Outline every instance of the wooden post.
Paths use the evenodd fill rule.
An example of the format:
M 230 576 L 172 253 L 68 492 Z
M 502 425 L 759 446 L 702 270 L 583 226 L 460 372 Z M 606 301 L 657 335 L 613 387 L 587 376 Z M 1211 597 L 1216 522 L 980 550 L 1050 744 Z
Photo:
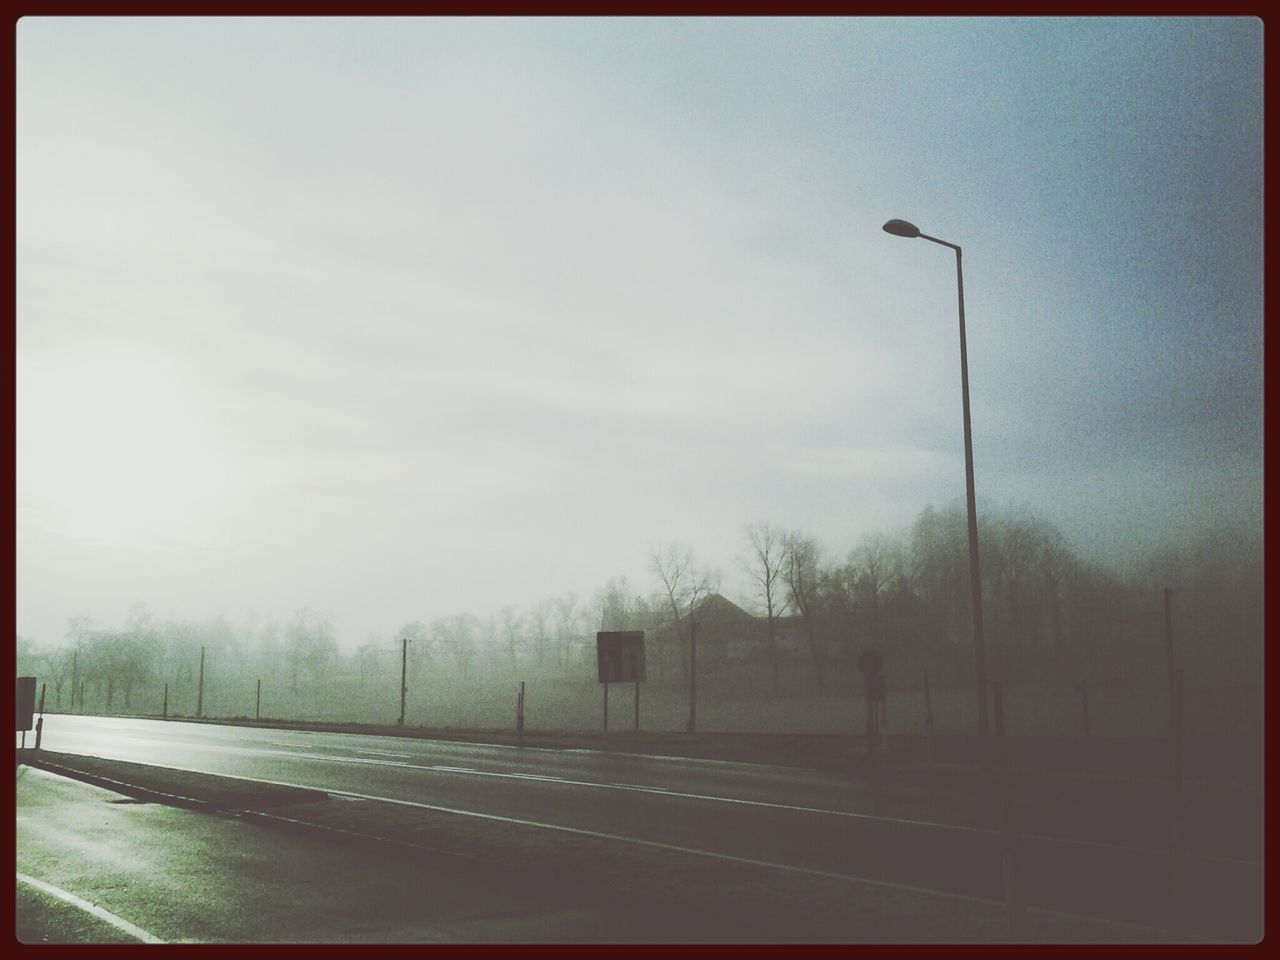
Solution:
M 518 739 L 523 740 L 524 724 L 524 709 L 525 687 L 525 681 L 521 681 L 520 686 L 517 703 L 517 731 Z
M 257 681 L 255 709 L 255 720 L 260 720 L 261 681 L 260 677 Z
M 202 717 L 203 691 L 205 656 L 205 648 L 203 645 L 201 649 L 198 692 L 197 713 L 197 717 Z
M 164 690 L 162 710 L 162 719 L 167 720 L 168 690 L 168 685 L 167 681 L 164 685 Z
M 35 727 L 35 748 L 38 752 L 41 748 L 43 720 L 44 709 L 47 683 L 42 683 L 38 709 L 39 715 Z
M 408 637 L 402 639 L 402 675 L 400 695 L 400 713 L 397 722 L 397 726 L 403 726 L 405 722 L 405 706 L 407 690 L 407 649 Z

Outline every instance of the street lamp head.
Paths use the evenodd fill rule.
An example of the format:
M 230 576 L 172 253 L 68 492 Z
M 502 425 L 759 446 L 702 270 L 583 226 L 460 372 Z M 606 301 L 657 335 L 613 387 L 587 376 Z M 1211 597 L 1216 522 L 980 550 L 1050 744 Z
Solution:
M 882 229 L 886 232 L 897 236 L 909 238 L 915 238 L 920 236 L 920 229 L 911 223 L 900 219 L 892 219 L 885 223 Z

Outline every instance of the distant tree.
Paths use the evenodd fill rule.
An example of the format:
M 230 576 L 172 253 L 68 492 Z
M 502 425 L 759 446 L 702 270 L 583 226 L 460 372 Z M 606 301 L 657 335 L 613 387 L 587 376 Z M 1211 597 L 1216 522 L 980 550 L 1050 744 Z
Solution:
M 800 616 L 805 629 L 812 663 L 819 692 L 824 688 L 823 660 L 816 635 L 816 622 L 818 614 L 818 591 L 820 552 L 816 542 L 798 531 L 791 531 L 783 536 L 783 557 L 782 574 L 788 603 Z
M 511 671 L 519 671 L 518 649 L 521 643 L 521 636 L 524 626 L 524 617 L 517 614 L 512 606 L 508 605 L 501 610 L 501 631 Z
M 476 646 L 482 629 L 482 623 L 476 618 L 468 613 L 435 619 L 431 624 L 431 641 L 433 645 L 449 651 L 453 656 L 457 670 L 464 676 L 470 675 L 474 666 L 477 650 Z
M 298 609 L 285 629 L 285 655 L 290 665 L 292 689 L 297 690 L 300 673 L 305 669 L 313 681 L 319 681 L 337 654 L 337 646 L 334 638 L 332 624 L 328 616 L 319 614 L 308 608 Z
M 554 615 L 555 602 L 551 600 L 545 600 L 536 605 L 529 615 L 529 621 L 533 644 L 535 665 L 539 668 L 544 667 L 547 659 L 552 619 Z
M 559 667 L 563 672 L 569 669 L 573 648 L 580 639 L 578 620 L 579 614 L 576 594 L 571 592 L 555 600 L 556 631 L 559 638 Z
M 882 615 L 882 598 L 892 584 L 904 575 L 905 559 L 903 546 L 899 540 L 884 534 L 873 534 L 865 537 L 850 553 L 848 560 L 847 581 L 851 589 L 852 598 L 864 625 L 864 635 L 872 644 L 883 644 L 885 640 L 885 627 Z
M 650 552 L 651 567 L 661 584 L 666 603 L 672 614 L 672 630 L 682 647 L 679 652 L 683 681 L 688 682 L 692 651 L 691 637 L 696 628 L 696 612 L 699 602 L 718 589 L 720 575 L 701 567 L 695 562 L 692 552 L 686 545 L 668 544 L 652 548 Z M 663 679 L 666 652 L 659 645 L 659 680 Z
M 777 641 L 777 620 L 785 611 L 788 605 L 786 590 L 786 541 L 784 532 L 761 521 L 747 527 L 745 531 L 750 551 L 743 564 L 755 587 L 753 599 L 765 613 L 767 641 L 772 670 L 772 688 L 775 695 L 780 694 L 779 651 Z

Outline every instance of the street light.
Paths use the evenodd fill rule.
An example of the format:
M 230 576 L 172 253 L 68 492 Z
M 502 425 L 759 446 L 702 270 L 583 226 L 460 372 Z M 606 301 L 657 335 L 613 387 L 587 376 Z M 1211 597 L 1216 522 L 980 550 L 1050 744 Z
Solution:
M 922 238 L 955 250 L 957 275 L 964 439 L 966 470 L 968 530 L 973 634 L 980 745 L 984 768 L 989 775 L 991 759 L 989 750 L 986 663 L 982 614 L 982 603 L 976 511 L 965 328 L 962 265 L 962 251 L 960 246 L 923 233 L 913 223 L 893 218 L 883 225 L 883 230 L 893 235 L 906 238 Z

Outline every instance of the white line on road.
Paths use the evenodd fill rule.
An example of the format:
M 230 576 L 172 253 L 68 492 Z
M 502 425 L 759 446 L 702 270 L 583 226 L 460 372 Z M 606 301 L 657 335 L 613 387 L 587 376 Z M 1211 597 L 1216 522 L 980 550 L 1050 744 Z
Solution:
M 166 942 L 108 911 L 56 886 L 21 873 L 17 873 L 17 880 L 58 899 L 62 900 L 92 915 L 132 937 L 146 943 L 161 944 Z
M 1001 904 L 998 900 L 847 874 L 732 855 L 701 849 L 565 826 L 458 809 L 419 802 L 340 791 L 331 791 L 336 795 L 378 802 L 382 802 L 510 824 L 549 830 L 598 839 L 621 842 L 678 853 L 854 883 L 860 883 L 910 893 L 990 906 Z M 1147 933 L 1159 933 L 1156 929 L 1145 925 L 1034 906 L 1030 912 L 1076 920 L 1101 920 L 1114 926 Z M 267 813 L 260 816 L 305 825 L 306 821 L 296 820 L 276 814 Z
M 1000 832 L 992 828 L 901 818 L 843 810 L 681 792 L 662 787 L 575 780 L 541 775 L 506 773 L 446 765 L 434 765 L 367 758 L 345 757 L 317 753 L 192 745 L 200 748 L 243 755 L 249 753 L 334 762 L 392 767 L 489 777 L 547 782 L 563 785 L 659 794 L 663 796 L 848 818 L 873 822 L 995 836 Z M 1113 844 L 1101 841 L 1023 833 L 1023 839 L 1048 843 L 1155 854 L 1165 853 L 1163 849 Z M 139 761 L 142 765 L 180 769 L 236 779 L 289 786 L 301 786 L 296 784 L 164 764 L 150 764 Z M 1257 865 L 1259 861 L 1206 855 L 1201 858 L 1207 861 L 1250 866 Z M 306 788 L 324 790 L 336 795 L 340 793 L 327 787 L 309 786 Z

